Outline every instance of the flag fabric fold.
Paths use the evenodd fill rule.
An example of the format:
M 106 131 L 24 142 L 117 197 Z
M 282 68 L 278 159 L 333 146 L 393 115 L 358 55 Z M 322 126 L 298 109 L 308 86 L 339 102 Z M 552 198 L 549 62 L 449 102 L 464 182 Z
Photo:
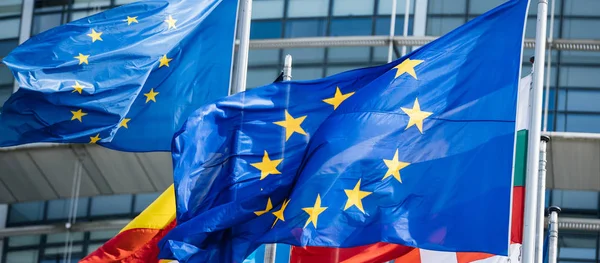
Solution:
M 167 189 L 160 196 L 126 226 L 114 237 L 80 261 L 80 263 L 109 263 L 113 262 L 132 263 L 159 263 L 157 244 L 162 237 L 176 225 L 175 214 L 175 198 L 173 184 Z
M 33 37 L 12 51 L 3 61 L 12 71 L 19 84 L 19 89 L 4 105 L 0 120 L 0 147 L 39 142 L 80 143 L 97 143 L 112 149 L 137 152 L 152 151 L 169 151 L 172 137 L 191 112 L 205 103 L 227 95 L 231 68 L 234 32 L 238 0 L 150 0 L 125 5 L 48 30 Z
M 508 256 L 510 210 L 517 96 L 525 16 L 528 3 L 524 0 L 513 0 L 502 5 L 396 61 L 382 66 L 353 70 L 319 80 L 279 82 L 221 99 L 194 112 L 175 136 L 172 149 L 178 225 L 160 241 L 160 258 L 176 259 L 181 262 L 240 262 L 262 243 L 284 243 L 296 246 L 351 247 L 384 242 L 443 252 L 479 252 Z M 480 211 L 476 218 L 472 216 L 472 211 Z

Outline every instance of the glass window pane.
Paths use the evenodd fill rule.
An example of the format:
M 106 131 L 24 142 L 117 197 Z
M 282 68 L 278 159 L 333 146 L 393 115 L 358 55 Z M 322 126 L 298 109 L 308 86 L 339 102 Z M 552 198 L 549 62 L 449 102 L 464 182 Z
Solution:
M 66 11 L 70 2 L 70 0 L 35 0 L 35 4 L 34 9 L 35 12 L 58 11 L 62 10 Z
M 569 16 L 598 16 L 600 9 L 600 1 L 596 0 L 575 0 L 577 1 L 570 0 L 566 0 L 564 6 L 564 15 Z
M 583 132 L 596 133 L 600 133 L 600 115 L 582 114 L 567 114 L 566 119 L 566 131 L 573 132 Z
M 328 62 L 362 62 L 364 63 L 369 61 L 370 55 L 370 47 L 333 47 L 329 48 L 328 55 Z
M 555 131 L 566 131 L 566 114 L 562 113 L 563 114 L 557 114 L 556 119 L 556 123 L 555 125 L 556 127 Z
M 373 15 L 374 4 L 374 0 L 335 0 L 333 3 L 333 16 L 352 16 L 369 15 Z
M 279 65 L 279 56 L 280 50 L 278 49 L 250 49 L 249 52 L 249 62 L 248 62 L 250 66 L 261 65 Z M 295 56 L 293 59 L 296 60 Z
M 92 244 L 88 244 L 87 248 L 87 252 L 89 255 L 92 251 L 93 252 L 103 245 L 103 243 L 90 243 Z
M 562 38 L 575 39 L 600 39 L 600 30 L 592 30 L 600 28 L 600 20 L 587 19 L 583 19 L 565 18 L 563 24 L 563 31 Z
M 10 205 L 9 217 L 8 222 L 11 223 L 19 223 L 26 222 L 39 221 L 43 219 L 44 207 L 44 202 L 30 202 L 26 203 L 19 203 Z
M 304 63 L 324 63 L 324 58 L 325 48 L 295 48 L 293 49 L 284 49 L 283 54 L 283 58 L 288 54 L 292 55 L 294 65 Z M 294 74 L 295 67 L 291 73 Z
M 329 0 L 289 0 L 288 7 L 288 17 L 322 17 L 328 15 L 329 5 Z
M 140 194 L 136 195 L 134 205 L 134 212 L 138 213 L 142 211 L 148 207 L 160 194 L 161 193 L 149 193 L 145 194 Z
M 71 20 L 69 21 L 75 21 L 84 18 L 88 17 L 101 12 L 105 10 L 106 9 L 92 9 L 94 10 L 81 11 L 73 12 L 71 15 Z
M 20 18 L 13 18 L 11 19 L 0 19 L 0 28 L 2 28 L 2 30 L 0 30 L 0 39 L 14 38 L 18 38 L 19 34 Z
M 63 199 L 61 200 L 52 200 L 48 202 L 48 210 L 47 219 L 51 220 L 60 219 L 64 219 L 68 218 L 70 205 L 70 199 Z M 88 203 L 88 198 L 79 198 L 77 206 L 77 217 L 84 217 L 87 215 Z
M 321 19 L 317 19 L 313 20 L 289 20 L 286 22 L 285 33 L 285 38 L 307 37 L 311 37 L 324 36 L 326 32 L 326 24 L 325 20 Z
M 4 1 L 0 1 L 0 17 L 11 16 L 16 15 L 20 15 L 21 13 L 22 4 L 22 0 L 2 0 Z
M 252 8 L 252 19 L 260 19 L 279 18 L 283 17 L 284 0 L 254 0 Z
M 60 25 L 65 22 L 67 18 L 66 14 L 58 13 L 54 13 L 56 14 L 36 15 L 34 16 L 32 28 L 32 36 L 50 29 Z
M 390 18 L 388 17 L 378 17 L 376 20 L 375 35 L 389 35 L 390 27 Z M 394 34 L 398 36 L 399 35 L 403 35 L 404 31 L 404 21 L 403 17 L 398 16 L 396 19 L 396 23 L 394 29 L 395 33 Z M 413 33 L 413 17 L 409 17 L 408 31 L 408 35 L 412 35 Z
M 302 68 L 294 67 L 292 72 L 293 78 L 293 80 L 311 80 L 320 78 L 324 77 L 322 76 L 323 72 L 322 67 L 318 67 Z
M 115 0 L 115 5 L 121 5 L 135 2 L 139 2 L 141 0 Z
M 459 14 L 464 15 L 466 11 L 466 0 L 429 0 L 428 6 L 429 14 Z
M 119 230 L 106 230 L 104 231 L 96 231 L 90 232 L 90 240 L 107 240 L 113 238 L 118 232 L 119 234 Z
M 29 246 L 34 245 L 38 245 L 40 242 L 40 237 L 42 237 L 38 235 L 35 235 L 31 236 L 16 236 L 8 238 L 8 246 L 10 247 Z
M 564 50 L 560 52 L 561 63 L 566 63 L 589 64 L 596 64 L 596 65 L 600 63 L 600 52 L 580 51 L 574 51 Z
M 261 69 L 249 69 L 247 76 L 247 88 L 249 89 L 266 85 L 271 83 L 279 76 L 280 70 L 273 68 L 265 68 Z M 292 74 L 295 74 L 295 68 L 292 72 Z
M 332 19 L 331 24 L 330 36 L 360 36 L 371 35 L 372 29 L 372 18 L 339 18 L 337 19 Z
M 465 22 L 464 18 L 444 17 L 446 18 L 435 18 L 431 17 L 433 18 L 429 18 L 427 22 L 426 35 L 435 36 L 440 36 L 445 34 L 460 26 Z
M 559 206 L 563 209 L 589 209 L 598 210 L 598 192 L 590 191 L 568 190 L 553 189 L 553 193 L 552 201 L 553 205 Z
M 559 255 L 560 259 L 591 259 L 595 260 L 596 256 L 596 239 L 597 239 L 596 235 L 574 234 L 562 233 L 564 234 L 559 235 Z
M 251 30 L 250 35 L 251 39 L 262 39 L 281 38 L 282 25 L 282 21 L 253 21 L 251 26 Z
M 559 111 L 565 111 L 566 109 L 566 103 L 567 91 L 565 90 L 559 90 L 558 92 L 558 96 L 557 100 L 558 108 Z
M 584 67 L 566 66 L 562 66 L 560 72 L 560 87 L 579 87 L 600 88 L 600 67 Z
M 74 0 L 74 2 L 72 6 L 74 8 L 93 8 L 106 7 L 110 5 L 110 0 Z
M 506 0 L 473 0 L 475 1 L 470 1 L 469 8 L 469 14 L 473 15 L 474 14 L 478 15 L 486 12 L 506 2 Z
M 91 203 L 91 215 L 94 216 L 109 215 L 128 214 L 131 212 L 132 196 L 130 195 L 114 195 L 112 196 L 101 196 L 93 197 Z
M 64 243 L 66 239 L 66 231 L 65 233 L 49 234 L 46 237 L 46 243 L 55 243 L 64 244 Z M 73 232 L 70 234 L 70 238 L 74 241 L 83 241 L 84 236 L 84 232 Z
M 378 11 L 377 13 L 380 15 L 391 15 L 392 5 L 392 1 L 394 0 L 379 0 Z M 406 0 L 399 0 L 397 1 L 396 10 L 396 14 L 399 15 L 403 16 L 405 13 Z M 409 14 L 413 14 L 414 12 L 415 2 L 414 0 L 410 0 L 410 3 Z
M 65 250 L 65 246 L 57 246 L 59 247 L 54 247 L 46 248 L 44 251 L 44 256 L 57 255 L 61 255 L 61 257 Z M 83 251 L 82 246 L 83 245 L 73 245 L 71 251 L 74 253 L 81 252 Z
M 6 252 L 5 262 L 18 263 L 37 263 L 38 261 L 38 255 L 40 253 L 36 250 L 26 250 L 22 251 Z
M 567 110 L 571 111 L 600 112 L 600 90 L 568 90 L 567 103 Z

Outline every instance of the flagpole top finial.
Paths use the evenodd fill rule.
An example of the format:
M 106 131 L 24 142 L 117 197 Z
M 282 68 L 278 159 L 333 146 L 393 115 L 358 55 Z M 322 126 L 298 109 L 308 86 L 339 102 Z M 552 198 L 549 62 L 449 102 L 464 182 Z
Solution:
M 548 142 L 550 141 L 550 136 L 546 135 L 541 135 L 541 140 L 547 143 Z
M 548 208 L 548 210 L 550 213 L 555 212 L 557 212 L 557 214 L 560 214 L 561 210 L 561 208 L 557 206 L 552 206 Z

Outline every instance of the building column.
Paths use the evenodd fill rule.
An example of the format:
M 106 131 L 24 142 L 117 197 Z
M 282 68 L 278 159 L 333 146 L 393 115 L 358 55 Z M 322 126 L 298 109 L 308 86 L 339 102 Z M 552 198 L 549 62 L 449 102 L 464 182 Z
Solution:
M 35 0 L 23 0 L 22 8 L 21 13 L 20 27 L 19 40 L 19 44 L 21 44 L 30 38 L 31 34 L 31 29 L 32 25 L 33 15 Z M 19 87 L 18 82 L 16 80 L 12 91 L 15 92 Z
M 8 205 L 6 204 L 0 204 L 0 229 L 2 229 L 6 227 L 7 218 L 8 212 Z M 3 257 L 4 239 L 2 238 L 0 238 L 0 261 L 1 261 Z

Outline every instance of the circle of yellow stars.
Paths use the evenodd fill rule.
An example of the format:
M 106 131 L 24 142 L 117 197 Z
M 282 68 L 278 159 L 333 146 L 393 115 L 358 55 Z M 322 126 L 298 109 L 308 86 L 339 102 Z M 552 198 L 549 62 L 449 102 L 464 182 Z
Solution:
M 100 42 L 104 42 L 103 36 L 104 32 L 92 27 L 90 32 L 85 35 L 88 36 L 92 43 Z M 71 110 L 71 121 L 78 120 L 81 124 L 84 120 L 84 116 L 88 115 L 88 113 L 83 111 L 85 109 L 79 109 L 77 110 Z M 78 65 L 83 65 L 81 64 L 89 65 L 91 54 L 77 53 L 79 55 L 72 57 L 77 60 Z M 157 103 L 157 97 L 161 92 L 156 92 L 153 87 L 149 92 L 143 94 L 146 98 L 145 103 L 153 102 Z M 177 21 L 172 15 L 168 15 L 164 21 L 167 27 L 167 30 L 177 29 Z M 86 89 L 86 84 L 82 84 L 77 79 L 71 87 L 73 88 L 72 93 L 83 94 L 84 89 Z M 158 59 L 158 68 L 162 68 L 164 66 L 169 67 L 169 64 L 174 58 L 168 58 L 166 53 Z M 126 16 L 126 19 L 122 20 L 122 21 L 127 23 L 127 27 L 133 24 L 139 24 L 138 16 Z M 131 118 L 122 118 L 118 125 L 119 128 L 123 127 L 123 128 L 128 129 Z M 94 136 L 90 136 L 89 144 L 95 144 L 101 140 L 99 133 Z
M 283 128 L 286 142 L 295 134 L 307 136 L 306 132 L 302 126 L 303 122 L 307 119 L 307 115 L 292 114 L 286 109 L 284 112 L 283 120 L 274 122 L 273 123 Z M 343 211 L 351 209 L 356 209 L 365 215 L 365 212 L 362 200 L 373 193 L 360 188 L 362 179 L 358 179 L 355 185 L 350 189 L 343 189 L 347 198 Z M 434 113 L 422 111 L 417 97 L 411 106 L 400 108 L 409 118 L 405 131 L 414 126 L 423 135 L 423 122 Z M 399 149 L 396 149 L 391 159 L 382 159 L 383 164 L 388 168 L 381 180 L 392 178 L 402 184 L 402 179 L 400 171 L 410 165 L 410 163 L 399 160 Z M 272 159 L 265 150 L 261 162 L 249 164 L 260 171 L 260 181 L 271 175 L 281 174 L 277 167 L 282 163 L 284 159 Z M 303 228 L 305 228 L 311 225 L 316 229 L 318 224 L 318 219 L 320 215 L 326 211 L 329 207 L 323 206 L 320 194 L 317 194 L 315 201 L 312 206 L 301 208 L 308 217 Z M 424 62 L 421 60 L 414 60 L 407 58 L 392 69 L 395 70 L 395 75 L 394 80 L 406 74 L 418 81 L 417 75 L 414 68 Z M 346 100 L 356 93 L 354 92 L 343 93 L 337 86 L 333 97 L 321 100 L 332 106 L 334 111 Z M 289 199 L 285 199 L 281 205 L 280 209 L 271 213 L 275 218 L 272 228 L 279 221 L 285 222 L 284 212 L 290 201 Z M 261 216 L 271 211 L 274 207 L 270 196 L 264 210 L 254 212 L 257 216 Z

